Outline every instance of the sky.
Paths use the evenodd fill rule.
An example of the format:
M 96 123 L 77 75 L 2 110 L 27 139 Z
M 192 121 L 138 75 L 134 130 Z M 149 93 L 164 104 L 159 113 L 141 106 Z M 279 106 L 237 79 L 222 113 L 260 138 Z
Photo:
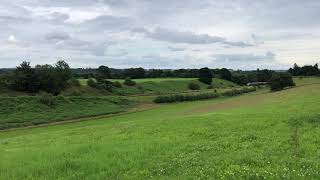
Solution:
M 96 67 L 100 65 L 105 65 L 115 68 L 139 67 L 148 68 L 199 68 L 203 67 L 218 68 L 224 67 L 234 69 L 250 70 L 259 68 L 278 69 L 287 69 L 295 63 L 302 65 L 320 63 L 320 0 L 265 0 L 261 1 L 253 0 L 168 0 L 0 0 L 0 68 L 15 67 L 23 61 L 30 61 L 32 65 L 41 64 L 52 64 L 59 60 L 65 60 L 70 66 L 80 68 Z

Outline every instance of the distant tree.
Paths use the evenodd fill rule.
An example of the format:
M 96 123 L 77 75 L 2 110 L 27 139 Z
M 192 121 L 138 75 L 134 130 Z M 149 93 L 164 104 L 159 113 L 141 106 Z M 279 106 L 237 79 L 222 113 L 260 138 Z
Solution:
M 106 66 L 99 66 L 98 70 L 97 68 L 96 79 L 99 81 L 104 79 L 108 79 L 112 77 L 111 76 L 110 69 Z
M 274 71 L 268 70 L 267 69 L 261 70 L 257 69 L 257 74 L 256 72 L 257 77 L 257 81 L 260 82 L 267 82 L 271 79 L 273 72 Z
M 286 87 L 288 87 L 295 86 L 295 82 L 294 84 L 291 74 L 287 73 L 273 73 L 273 74 L 270 81 L 270 86 L 272 91 L 276 91 L 284 89 Z
M 219 73 L 221 78 L 226 80 L 231 81 L 232 80 L 232 76 L 231 72 L 227 69 L 225 68 L 221 68 L 223 69 L 220 69 Z
M 23 61 L 14 71 L 12 76 L 9 79 L 10 83 L 10 87 L 15 90 L 19 91 L 34 92 L 38 92 L 39 88 L 39 82 L 34 69 L 30 66 L 30 62 Z
M 128 69 L 125 69 L 124 71 L 124 75 L 125 77 L 129 77 L 134 79 L 145 78 L 145 74 L 146 74 L 145 70 L 142 68 L 132 68 Z
M 306 65 L 302 67 L 300 67 L 295 63 L 293 68 L 291 68 L 287 71 L 294 76 L 312 76 L 319 75 L 320 73 L 318 66 L 318 64 L 313 65 L 315 66 L 310 65 Z
M 9 79 L 9 87 L 15 90 L 36 93 L 34 92 L 44 91 L 57 95 L 64 89 L 66 88 L 68 82 L 71 78 L 71 71 L 68 64 L 63 61 L 58 61 L 55 66 L 47 65 L 38 65 L 34 68 L 31 67 L 29 62 L 24 62 L 15 69 L 12 75 Z
M 212 79 L 213 77 L 211 72 L 209 68 L 205 67 L 206 68 L 201 68 L 199 71 L 199 81 L 209 85 L 212 83 Z
M 246 74 L 234 74 L 236 75 L 232 76 L 232 82 L 233 82 L 239 85 L 247 85 L 245 84 L 249 83 L 248 75 Z

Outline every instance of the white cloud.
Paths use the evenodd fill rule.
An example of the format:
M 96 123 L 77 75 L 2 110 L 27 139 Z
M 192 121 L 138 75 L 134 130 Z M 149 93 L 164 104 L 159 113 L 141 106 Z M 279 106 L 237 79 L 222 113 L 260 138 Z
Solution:
M 271 0 L 263 1 L 241 0 L 227 0 L 223 1 L 211 0 L 184 0 L 85 0 L 2 0 L 0 7 L 0 67 L 15 67 L 18 60 L 29 58 L 34 64 L 50 61 L 54 61 L 58 58 L 69 59 L 70 64 L 76 66 L 98 65 L 101 63 L 119 67 L 129 67 L 136 64 L 159 68 L 169 66 L 173 68 L 207 66 L 224 66 L 230 68 L 254 69 L 262 66 L 276 68 L 290 67 L 294 62 L 301 64 L 309 64 L 316 63 L 319 58 L 320 22 L 316 17 L 320 16 L 320 2 L 316 0 L 301 1 L 297 0 Z

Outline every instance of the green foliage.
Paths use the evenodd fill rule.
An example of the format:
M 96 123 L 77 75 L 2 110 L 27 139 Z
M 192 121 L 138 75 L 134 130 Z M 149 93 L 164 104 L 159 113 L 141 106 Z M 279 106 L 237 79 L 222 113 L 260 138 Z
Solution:
M 200 88 L 199 84 L 194 82 L 190 82 L 188 85 L 188 88 L 191 90 L 200 90 Z
M 80 87 L 81 85 L 79 80 L 77 79 L 73 78 L 69 80 L 68 83 L 69 86 L 73 86 Z
M 31 67 L 29 62 L 24 61 L 21 65 L 16 68 L 13 73 L 8 79 L 8 83 L 10 88 L 17 91 L 21 91 L 35 93 L 40 91 L 44 91 L 56 95 L 66 88 L 68 82 L 71 78 L 71 72 L 70 68 L 66 62 L 62 61 L 58 61 L 55 66 L 47 65 L 38 65 L 34 68 Z
M 130 86 L 135 86 L 136 84 L 136 82 L 131 79 L 132 78 L 127 77 L 124 82 L 125 85 Z
M 175 102 L 192 101 L 208 99 L 212 99 L 216 98 L 220 96 L 235 96 L 240 95 L 242 94 L 256 91 L 256 88 L 254 87 L 244 87 L 246 88 L 239 89 L 235 89 L 226 91 L 220 94 L 215 92 L 216 93 L 207 93 L 189 94 L 181 94 L 169 95 L 157 96 L 154 100 L 155 103 L 171 103 Z
M 220 78 L 223 79 L 230 81 L 232 80 L 232 76 L 231 72 L 227 69 L 225 68 L 223 68 L 219 70 Z
M 114 81 L 116 82 L 113 82 L 113 86 L 117 88 L 122 88 L 122 84 L 118 81 Z
M 319 179 L 320 135 L 319 127 L 320 97 L 320 88 L 319 79 L 312 84 L 304 78 L 305 87 L 299 81 L 299 88 L 293 88 L 285 91 L 270 93 L 264 91 L 234 98 L 222 98 L 211 101 L 197 101 L 157 106 L 146 111 L 96 119 L 92 118 L 87 121 L 77 122 L 52 126 L 9 131 L 0 133 L 0 173 L 0 179 Z M 100 108 L 102 113 L 113 108 L 98 101 L 93 109 L 93 101 L 84 98 L 82 102 L 92 102 L 76 108 L 72 107 L 77 101 L 73 101 L 66 106 L 61 107 L 76 114 Z M 11 114 L 2 115 L 5 109 L 9 113 L 15 108 L 6 108 L 13 100 L 1 100 L 0 103 L 7 106 L 1 106 L 0 120 L 16 117 L 16 122 L 31 115 L 24 110 L 22 116 L 17 109 Z M 297 132 L 288 123 L 289 119 L 297 117 L 304 122 Z M 52 110 L 44 105 L 42 109 L 37 109 L 33 106 L 30 110 L 43 112 L 48 117 Z M 15 103 L 30 106 L 30 100 L 21 101 Z M 312 116 L 311 123 L 305 123 L 305 116 Z M 20 109 L 26 107 L 16 105 Z M 300 152 L 297 157 L 295 151 Z
M 97 82 L 97 86 L 96 88 L 101 90 L 105 90 L 109 92 L 113 92 L 112 91 L 114 87 L 114 83 L 110 81 L 106 80 L 101 80 Z
M 99 66 L 99 68 L 97 70 L 96 77 L 97 81 L 99 81 L 111 78 L 110 69 L 106 66 Z
M 270 86 L 272 91 L 278 91 L 284 89 L 286 87 L 288 87 L 295 86 L 295 82 L 294 84 L 291 74 L 287 73 L 274 73 L 270 81 Z
M 300 67 L 295 63 L 293 68 L 290 68 L 288 71 L 291 75 L 296 76 L 313 76 L 320 75 L 320 69 L 318 68 L 318 64 L 313 65 L 315 66 L 307 65 L 306 65 L 302 67 Z
M 50 106 L 50 107 L 54 105 L 54 96 L 52 94 L 46 93 L 44 93 L 40 95 L 39 98 L 39 102 L 45 105 Z
M 246 88 L 238 89 L 234 89 L 226 91 L 221 94 L 224 96 L 235 96 L 240 95 L 246 93 L 248 93 L 256 91 L 256 87 L 244 87 Z
M 209 85 L 212 83 L 212 79 L 213 77 L 212 73 L 210 69 L 206 67 L 207 68 L 201 68 L 199 71 L 199 81 Z
M 213 89 L 215 87 L 213 86 L 215 85 L 211 84 L 206 88 L 209 89 Z
M 220 95 L 216 93 L 201 93 L 199 94 L 179 94 L 163 96 L 159 96 L 155 98 L 154 102 L 157 103 L 171 103 L 175 102 L 192 101 L 208 99 L 213 99 L 218 97 Z
M 146 74 L 145 70 L 142 68 L 128 68 L 130 69 L 125 69 L 123 73 L 124 78 L 125 77 L 129 77 L 133 79 L 145 78 L 145 74 Z
M 0 129 L 4 129 L 16 127 L 27 126 L 38 124 L 42 124 L 84 117 L 102 115 L 116 113 L 124 111 L 131 105 L 131 101 L 124 98 L 116 97 L 92 97 L 72 96 L 66 97 L 61 95 L 55 96 L 51 94 L 47 93 L 36 96 L 5 97 L 0 97 Z
M 89 80 L 88 78 L 87 85 L 93 88 L 97 88 L 98 84 L 97 86 L 97 81 L 95 79 L 91 78 Z

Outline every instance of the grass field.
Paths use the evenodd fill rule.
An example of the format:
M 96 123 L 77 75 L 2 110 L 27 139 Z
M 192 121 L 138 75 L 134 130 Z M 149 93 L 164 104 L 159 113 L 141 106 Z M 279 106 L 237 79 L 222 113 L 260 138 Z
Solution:
M 204 84 L 200 82 L 195 78 L 148 78 L 144 79 L 134 79 L 134 81 L 138 82 L 136 86 L 129 87 L 131 86 L 125 86 L 125 88 L 120 88 L 114 89 L 114 94 L 125 95 L 149 94 L 164 94 L 173 93 L 186 92 L 191 91 L 188 89 L 188 85 L 190 82 L 194 82 L 199 84 L 202 90 L 206 90 L 208 86 L 208 85 Z M 237 87 L 239 86 L 229 81 L 224 80 L 222 79 L 214 78 L 213 81 L 213 87 L 218 89 L 223 88 Z M 81 84 L 86 87 L 86 79 L 80 79 Z M 116 81 L 123 82 L 123 80 L 112 79 L 111 81 Z
M 77 118 L 92 116 L 112 114 L 122 112 L 127 110 L 130 106 L 130 102 L 124 98 L 112 97 L 54 97 L 52 101 L 52 106 L 42 102 L 41 96 L 32 97 L 28 96 L 24 96 L 20 97 L 0 97 L 0 129 L 43 124 L 52 122 L 61 121 Z
M 244 179 L 319 179 L 320 157 L 320 79 L 310 78 L 297 79 L 297 87 L 278 92 L 271 93 L 264 91 L 232 98 L 224 98 L 213 100 L 164 105 L 147 111 L 89 121 L 31 129 L 26 129 L 7 132 L 0 132 L 0 179 L 151 179 L 215 179 L 219 178 Z

